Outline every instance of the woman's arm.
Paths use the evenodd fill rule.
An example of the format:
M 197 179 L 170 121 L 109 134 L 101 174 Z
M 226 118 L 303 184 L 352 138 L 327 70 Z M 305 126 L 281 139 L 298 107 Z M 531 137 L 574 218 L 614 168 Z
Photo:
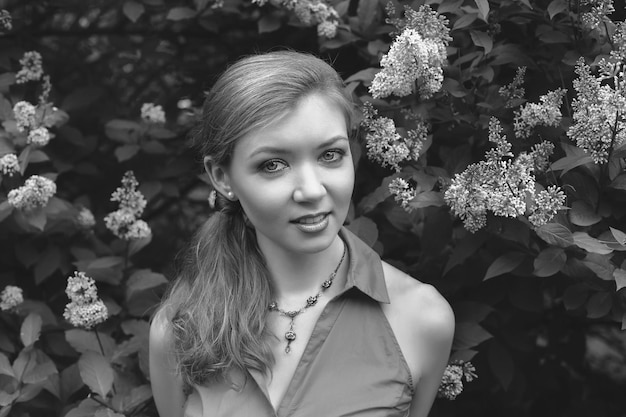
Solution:
M 444 370 L 448 362 L 454 331 L 454 315 L 448 303 L 433 286 L 422 283 L 383 261 L 383 269 L 391 303 L 382 306 L 413 376 L 414 394 L 411 406 L 410 417 L 427 417 L 438 390 Z
M 447 301 L 432 287 L 428 286 L 427 308 L 417 310 L 425 315 L 418 320 L 417 335 L 419 339 L 420 353 L 422 357 L 419 377 L 415 382 L 415 391 L 411 406 L 410 417 L 427 417 L 436 396 L 445 368 L 448 363 L 454 332 L 454 315 Z
M 185 398 L 183 392 L 183 386 L 182 381 L 175 371 L 175 367 L 174 358 L 172 354 L 173 336 L 169 322 L 163 308 L 155 316 L 151 324 L 149 342 L 149 359 L 150 377 L 153 396 L 160 417 L 182 417 L 184 413 Z

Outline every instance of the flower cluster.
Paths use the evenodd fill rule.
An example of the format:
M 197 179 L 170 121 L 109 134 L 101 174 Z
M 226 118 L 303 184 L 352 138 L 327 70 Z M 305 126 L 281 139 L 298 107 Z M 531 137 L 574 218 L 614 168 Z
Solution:
M 400 163 L 406 161 L 412 160 L 416 161 L 419 157 L 420 152 L 426 139 L 427 131 L 426 125 L 417 121 L 417 128 L 408 131 L 406 137 L 402 137 L 397 131 L 393 120 L 386 117 L 379 117 L 376 109 L 369 103 L 364 104 L 364 118 L 360 124 L 367 130 L 366 139 L 367 154 L 370 159 L 378 163 L 383 167 L 389 166 L 396 171 L 400 171 Z
M 16 154 L 10 153 L 11 154 L 6 154 L 0 157 L 0 172 L 4 175 L 12 176 L 16 173 L 20 171 L 19 160 Z
M 499 91 L 500 96 L 506 100 L 505 108 L 511 108 L 515 106 L 515 102 L 523 98 L 525 94 L 525 90 L 523 86 L 526 71 L 526 67 L 524 66 L 518 68 L 515 76 L 513 81 L 509 84 L 500 88 Z
M 26 101 L 19 101 L 14 105 L 13 110 L 14 115 L 16 122 L 18 131 L 22 132 L 33 127 L 36 123 L 35 114 L 36 116 L 36 108 L 30 103 Z
M 539 227 L 547 223 L 556 215 L 558 211 L 564 208 L 566 197 L 565 193 L 558 187 L 551 185 L 547 189 L 539 191 L 535 196 L 531 209 L 532 213 L 528 218 L 531 223 L 535 227 Z
M 81 207 L 78 212 L 76 220 L 79 226 L 85 229 L 89 229 L 95 226 L 96 222 L 93 213 L 89 209 L 85 207 Z
M 416 191 L 409 183 L 409 182 L 402 178 L 394 178 L 390 183 L 388 187 L 389 191 L 393 195 L 396 202 L 400 203 L 401 207 L 408 211 L 411 211 L 411 208 L 409 204 L 416 196 Z
M 611 14 L 615 11 L 613 0 L 581 0 L 580 3 L 581 10 L 580 19 L 583 27 L 590 30 L 597 28 L 602 22 L 611 20 L 607 16 Z
M 45 177 L 34 175 L 26 180 L 24 185 L 8 192 L 8 203 L 15 208 L 23 210 L 31 210 L 38 207 L 42 207 L 46 206 L 49 200 L 56 192 L 57 188 L 55 182 Z
M 163 124 L 166 120 L 165 113 L 162 106 L 151 103 L 144 103 L 141 108 L 141 117 L 144 122 L 152 124 Z
M 534 173 L 546 171 L 549 165 L 549 157 L 553 154 L 554 148 L 554 144 L 548 141 L 543 141 L 533 146 L 530 154 L 533 160 L 534 166 Z
M 48 144 L 51 138 L 49 130 L 45 126 L 41 126 L 36 128 L 29 131 L 27 139 L 27 143 L 35 146 L 42 147 Z
M 577 146 L 588 152 L 596 164 L 606 163 L 613 149 L 626 142 L 626 90 L 624 86 L 626 82 L 626 78 L 623 71 L 615 75 L 615 90 L 609 84 L 601 84 L 602 80 L 607 78 L 606 73 L 595 76 L 591 73 L 591 69 L 581 57 L 576 66 L 576 73 L 579 77 L 572 83 L 578 95 L 572 102 L 573 114 L 573 123 L 568 130 L 567 135 L 576 142 Z M 608 63 L 603 68 L 608 71 Z
M 375 76 L 369 90 L 374 98 L 382 98 L 394 95 L 401 97 L 417 92 L 421 98 L 428 99 L 436 92 L 440 90 L 443 82 L 443 68 L 447 59 L 446 47 L 451 39 L 448 34 L 447 20 L 435 12 L 428 6 L 421 6 L 417 11 L 407 8 L 405 12 L 406 21 L 401 32 L 394 40 L 387 54 L 383 56 L 380 62 L 381 70 Z
M 4 289 L 0 294 L 0 310 L 5 311 L 11 310 L 19 305 L 24 302 L 23 296 L 23 292 L 21 288 L 15 286 L 7 285 Z
M 626 61 L 626 21 L 616 23 L 616 28 L 612 40 L 614 45 L 616 49 L 613 51 L 611 51 L 611 55 L 615 58 L 620 61 Z
M 73 276 L 69 277 L 67 282 L 66 293 L 70 301 L 66 306 L 63 317 L 75 327 L 82 327 L 89 329 L 96 325 L 105 321 L 108 317 L 108 310 L 106 306 L 98 296 L 95 281 L 84 273 L 76 271 Z
M 440 384 L 438 390 L 437 396 L 444 399 L 453 400 L 463 391 L 463 380 L 468 383 L 477 378 L 476 370 L 474 366 L 469 362 L 456 361 L 446 366 L 445 370 Z
M 148 225 L 145 221 L 139 219 L 145 208 L 147 203 L 142 193 L 137 190 L 138 184 L 132 171 L 127 171 L 122 180 L 122 187 L 117 188 L 111 197 L 111 201 L 119 202 L 119 209 L 108 214 L 104 219 L 106 227 L 119 238 L 126 240 L 145 238 L 151 236 L 151 231 Z
M 16 83 L 20 84 L 25 83 L 29 81 L 39 81 L 44 73 L 42 65 L 42 58 L 39 52 L 33 51 L 26 52 L 19 61 L 22 67 L 16 75 Z
M 12 30 L 12 18 L 10 14 L 7 10 L 2 9 L 1 11 L 0 9 L 0 33 L 2 33 L 7 32 Z
M 299 21 L 308 26 L 317 25 L 318 36 L 330 39 L 336 36 L 339 20 L 339 13 L 330 5 L 322 0 L 252 0 L 252 2 L 260 6 L 270 3 L 277 7 L 281 7 L 294 12 Z
M 563 89 L 558 89 L 540 97 L 540 103 L 529 103 L 522 107 L 516 114 L 514 124 L 514 130 L 517 137 L 524 138 L 528 138 L 531 134 L 533 129 L 538 126 L 558 126 L 561 120 L 562 116 L 560 109 L 564 97 L 567 92 Z
M 490 140 L 497 146 L 488 152 L 486 160 L 470 165 L 462 173 L 456 174 L 443 197 L 455 214 L 462 219 L 467 230 L 474 232 L 486 226 L 488 211 L 500 217 L 515 217 L 530 214 L 529 220 L 536 227 L 550 220 L 563 205 L 565 196 L 558 187 L 550 188 L 548 193 L 538 193 L 534 174 L 536 161 L 541 159 L 549 146 L 542 145 L 530 154 L 524 152 L 513 158 L 510 145 L 502 134 L 502 129 L 497 119 L 492 118 L 489 129 Z

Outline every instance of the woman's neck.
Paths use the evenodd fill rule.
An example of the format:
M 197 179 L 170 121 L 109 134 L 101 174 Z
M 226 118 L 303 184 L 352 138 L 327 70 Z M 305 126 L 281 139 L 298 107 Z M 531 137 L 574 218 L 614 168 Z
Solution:
M 328 279 L 331 274 L 338 266 L 344 250 L 344 243 L 338 235 L 330 246 L 321 252 L 305 254 L 289 252 L 280 247 L 267 245 L 261 248 L 266 260 L 272 283 L 274 299 L 285 309 L 299 309 L 308 297 L 314 295 L 320 290 L 322 282 Z M 347 254 L 333 282 L 333 288 L 342 287 L 348 260 Z

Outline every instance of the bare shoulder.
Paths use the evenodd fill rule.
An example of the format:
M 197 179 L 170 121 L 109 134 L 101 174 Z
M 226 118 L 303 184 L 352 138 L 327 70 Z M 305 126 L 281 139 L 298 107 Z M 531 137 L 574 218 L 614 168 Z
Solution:
M 151 351 L 158 350 L 163 353 L 171 347 L 173 342 L 173 335 L 171 327 L 171 310 L 166 306 L 162 306 L 157 311 L 153 317 L 150 325 L 149 342 Z
M 454 331 L 454 314 L 448 302 L 432 285 L 421 282 L 383 261 L 383 269 L 390 299 L 390 304 L 386 307 L 389 311 L 389 315 L 400 320 L 402 325 L 410 327 L 415 333 L 411 336 L 421 338 L 426 337 L 433 342 L 440 341 L 444 344 L 451 339 Z

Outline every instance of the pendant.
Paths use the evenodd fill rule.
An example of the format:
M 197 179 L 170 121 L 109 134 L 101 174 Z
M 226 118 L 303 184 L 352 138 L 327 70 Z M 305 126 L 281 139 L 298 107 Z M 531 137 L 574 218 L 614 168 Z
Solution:
M 287 345 L 285 348 L 285 353 L 289 354 L 291 350 L 290 345 L 296 338 L 296 333 L 292 330 L 290 330 L 285 333 L 285 338 L 287 341 Z

